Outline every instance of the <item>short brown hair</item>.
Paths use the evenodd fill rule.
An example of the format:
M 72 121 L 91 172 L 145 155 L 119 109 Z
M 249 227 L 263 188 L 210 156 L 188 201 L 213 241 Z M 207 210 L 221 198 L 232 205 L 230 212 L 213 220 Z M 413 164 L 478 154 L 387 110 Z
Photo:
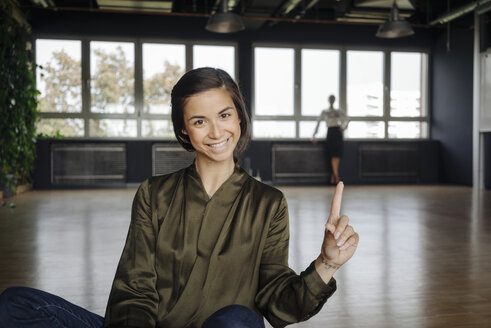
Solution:
M 225 88 L 229 93 L 235 105 L 240 121 L 241 136 L 234 151 L 235 155 L 239 155 L 246 149 L 250 139 L 250 123 L 243 97 L 237 84 L 228 73 L 221 69 L 208 67 L 204 67 L 191 70 L 184 74 L 172 89 L 171 95 L 172 119 L 175 136 L 180 144 L 188 151 L 193 151 L 195 150 L 190 141 L 189 136 L 183 133 L 184 126 L 184 107 L 188 98 L 199 93 L 218 88 Z

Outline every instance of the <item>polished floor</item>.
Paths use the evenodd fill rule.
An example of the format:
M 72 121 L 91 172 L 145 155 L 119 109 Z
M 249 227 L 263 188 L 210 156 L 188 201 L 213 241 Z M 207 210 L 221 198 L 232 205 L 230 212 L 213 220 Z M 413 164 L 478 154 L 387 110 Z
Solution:
M 468 187 L 444 186 L 348 186 L 344 192 L 342 213 L 349 216 L 353 225 L 360 235 L 360 243 L 355 257 L 337 272 L 338 290 L 318 315 L 298 327 L 491 327 L 491 190 L 476 191 Z M 125 239 L 129 221 L 130 208 L 135 189 L 99 190 L 32 191 L 14 198 L 17 208 L 0 207 L 0 291 L 11 285 L 21 285 L 39 288 L 59 295 L 92 311 L 103 314 L 114 273 Z M 304 268 L 318 255 L 323 233 L 323 225 L 329 211 L 333 187 L 280 187 L 288 199 L 291 224 L 290 266 L 298 272 Z

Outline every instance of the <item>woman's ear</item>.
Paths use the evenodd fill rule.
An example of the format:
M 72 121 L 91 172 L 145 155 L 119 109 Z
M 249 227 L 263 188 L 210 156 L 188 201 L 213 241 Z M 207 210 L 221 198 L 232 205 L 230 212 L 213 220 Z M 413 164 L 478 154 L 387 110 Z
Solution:
M 181 130 L 181 131 L 184 135 L 188 135 L 187 131 L 184 129 Z

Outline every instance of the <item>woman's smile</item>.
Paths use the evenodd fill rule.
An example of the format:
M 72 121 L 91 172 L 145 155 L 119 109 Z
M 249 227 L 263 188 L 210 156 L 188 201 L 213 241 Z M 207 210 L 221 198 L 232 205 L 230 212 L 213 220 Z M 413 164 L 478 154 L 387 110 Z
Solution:
M 208 161 L 234 164 L 233 156 L 234 151 L 241 134 L 240 126 L 240 122 L 237 110 L 229 92 L 223 88 L 216 88 L 193 95 L 187 101 L 184 108 L 184 117 L 185 127 L 183 133 L 188 135 L 192 145 L 196 151 L 197 160 L 205 159 Z
M 228 138 L 223 141 L 218 143 L 210 144 L 208 145 L 211 147 L 215 149 L 216 150 L 217 150 L 223 146 L 225 146 L 228 142 L 230 138 Z

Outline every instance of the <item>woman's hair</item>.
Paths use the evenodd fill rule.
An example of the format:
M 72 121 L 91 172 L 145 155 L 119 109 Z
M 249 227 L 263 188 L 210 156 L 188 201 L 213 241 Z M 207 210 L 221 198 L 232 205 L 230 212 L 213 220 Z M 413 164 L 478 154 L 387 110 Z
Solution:
M 190 70 L 183 75 L 173 88 L 171 94 L 172 117 L 174 132 L 179 143 L 188 151 L 193 151 L 195 150 L 190 141 L 189 136 L 183 133 L 184 126 L 184 109 L 186 102 L 190 97 L 199 93 L 218 88 L 223 88 L 228 91 L 233 101 L 239 117 L 240 121 L 241 136 L 234 151 L 236 155 L 240 155 L 246 148 L 250 139 L 250 122 L 242 95 L 236 82 L 231 78 L 229 74 L 220 69 L 207 67 Z

